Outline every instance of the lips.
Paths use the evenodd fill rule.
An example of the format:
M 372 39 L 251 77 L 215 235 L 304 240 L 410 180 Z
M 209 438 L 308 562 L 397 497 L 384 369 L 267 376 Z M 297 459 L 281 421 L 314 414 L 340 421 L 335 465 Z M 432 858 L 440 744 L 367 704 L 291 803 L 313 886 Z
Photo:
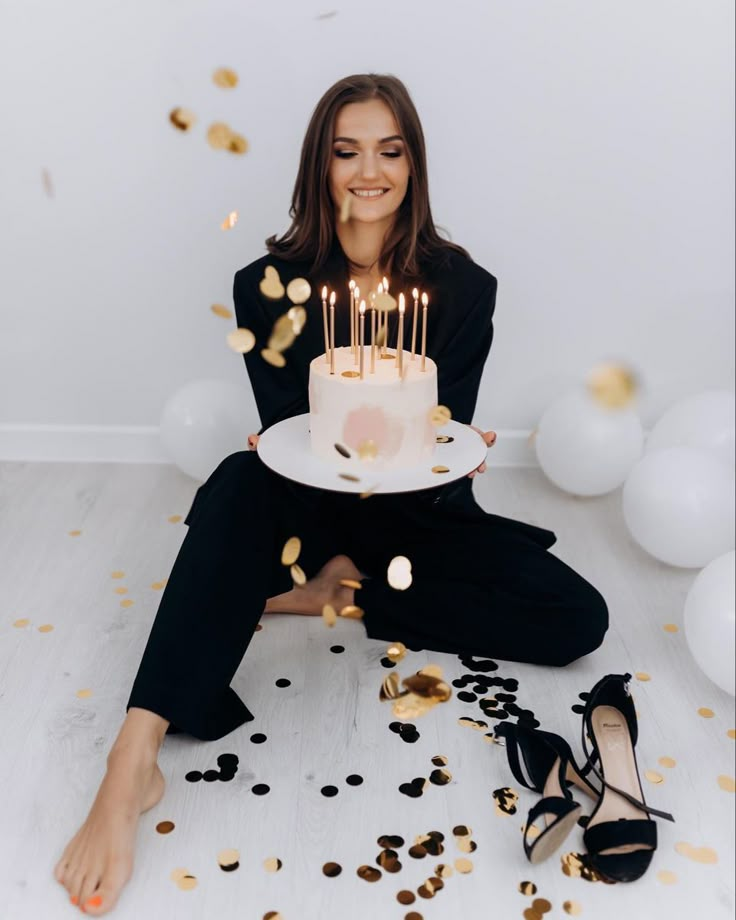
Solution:
M 378 188 L 376 189 L 350 189 L 351 192 L 357 197 L 364 199 L 380 198 L 384 194 L 388 192 L 388 189 Z

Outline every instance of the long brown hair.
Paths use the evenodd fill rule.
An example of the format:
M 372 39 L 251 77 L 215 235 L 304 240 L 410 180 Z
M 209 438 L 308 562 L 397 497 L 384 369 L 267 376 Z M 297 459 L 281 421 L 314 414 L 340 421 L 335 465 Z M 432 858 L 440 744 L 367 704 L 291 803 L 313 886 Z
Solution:
M 305 260 L 311 262 L 312 271 L 318 271 L 327 259 L 335 239 L 335 206 L 330 197 L 328 181 L 337 111 L 346 104 L 381 98 L 391 109 L 405 143 L 410 176 L 406 194 L 379 257 L 379 266 L 398 273 L 409 279 L 419 277 L 422 266 L 434 262 L 453 251 L 470 258 L 466 250 L 440 236 L 433 221 L 429 201 L 425 140 L 418 114 L 405 85 L 396 76 L 372 73 L 351 75 L 340 80 L 326 91 L 314 110 L 305 135 L 289 213 L 293 223 L 282 237 L 272 236 L 266 240 L 267 251 L 288 261 Z

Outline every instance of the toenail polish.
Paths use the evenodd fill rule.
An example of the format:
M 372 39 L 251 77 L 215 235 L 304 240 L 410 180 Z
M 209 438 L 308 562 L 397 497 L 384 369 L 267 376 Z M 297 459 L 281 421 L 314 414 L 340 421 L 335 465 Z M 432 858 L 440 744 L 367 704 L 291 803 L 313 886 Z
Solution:
M 75 896 L 70 896 L 70 901 L 73 905 L 77 905 L 78 902 L 78 898 Z
M 101 896 L 95 896 L 87 900 L 85 904 L 86 907 L 98 907 L 102 904 L 102 900 Z

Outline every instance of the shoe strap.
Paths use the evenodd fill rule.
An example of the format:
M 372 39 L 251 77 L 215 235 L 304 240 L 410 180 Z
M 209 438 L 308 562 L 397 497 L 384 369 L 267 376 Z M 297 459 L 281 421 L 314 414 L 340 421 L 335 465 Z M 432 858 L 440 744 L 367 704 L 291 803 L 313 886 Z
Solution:
M 523 844 L 526 855 L 530 860 L 532 851 L 541 834 L 537 835 L 530 844 L 527 836 L 529 828 L 541 814 L 552 814 L 556 815 L 556 820 L 540 831 L 543 833 L 550 829 L 556 822 L 580 806 L 572 800 L 556 796 L 549 796 L 539 800 L 529 811 L 526 824 L 524 828 Z
M 603 786 L 622 796 L 631 804 L 640 810 L 652 815 L 674 822 L 674 817 L 669 813 L 654 808 L 645 804 L 629 793 L 614 786 L 605 780 L 601 772 L 595 767 L 595 761 L 601 758 L 596 746 L 592 754 L 589 750 L 586 739 L 586 727 L 588 713 L 592 712 L 595 707 L 597 698 L 600 691 L 607 683 L 615 680 L 624 682 L 624 686 L 627 696 L 630 696 L 628 687 L 632 675 L 627 673 L 622 675 L 614 674 L 609 674 L 596 685 L 595 692 L 591 694 L 586 704 L 586 711 L 582 719 L 581 742 L 586 761 L 584 768 L 585 773 L 592 771 L 597 777 Z
M 528 789 L 539 792 L 540 790 L 528 783 L 522 772 L 521 767 L 518 750 L 517 738 L 514 723 L 503 722 L 495 728 L 494 734 L 496 738 L 503 738 L 506 749 L 508 762 L 512 772 L 516 780 Z
M 657 847 L 657 826 L 654 821 L 647 819 L 636 819 L 632 820 L 606 821 L 586 828 L 583 839 L 588 852 L 592 854 L 600 854 L 602 850 L 630 844 L 642 844 L 649 847 L 654 851 Z

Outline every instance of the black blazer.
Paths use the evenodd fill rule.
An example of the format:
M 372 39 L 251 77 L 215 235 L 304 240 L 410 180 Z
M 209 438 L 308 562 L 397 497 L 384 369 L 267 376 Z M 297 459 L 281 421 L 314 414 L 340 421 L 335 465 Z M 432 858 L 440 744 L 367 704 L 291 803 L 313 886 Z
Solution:
M 238 326 L 248 328 L 255 334 L 256 345 L 244 358 L 262 425 L 259 434 L 280 420 L 309 412 L 308 387 L 310 361 L 325 352 L 320 291 L 324 285 L 336 292 L 335 333 L 337 344 L 349 344 L 349 268 L 337 237 L 325 267 L 313 276 L 304 262 L 289 262 L 268 253 L 235 273 L 233 297 Z M 492 344 L 497 279 L 482 267 L 456 252 L 448 251 L 447 256 L 422 272 L 421 289 L 428 294 L 427 354 L 438 365 L 438 403 L 450 407 L 454 421 L 470 424 L 475 409 L 482 372 Z M 267 265 L 275 266 L 285 287 L 292 278 L 305 277 L 313 289 L 309 301 L 304 304 L 308 319 L 301 333 L 284 353 L 286 367 L 274 368 L 261 357 L 275 322 L 291 305 L 287 298 L 274 302 L 261 295 L 259 285 Z M 472 496 L 472 480 L 467 477 L 426 491 L 436 497 L 435 505 L 485 515 Z M 550 531 L 491 515 L 487 516 L 516 526 L 537 541 L 549 546 L 556 539 Z M 405 323 L 405 348 L 413 317 L 411 285 L 404 288 L 407 305 Z M 398 311 L 389 314 L 389 344 L 395 344 L 397 337 Z M 392 278 L 391 290 L 396 296 L 402 287 Z M 421 341 L 421 314 L 418 321 L 417 349 Z

